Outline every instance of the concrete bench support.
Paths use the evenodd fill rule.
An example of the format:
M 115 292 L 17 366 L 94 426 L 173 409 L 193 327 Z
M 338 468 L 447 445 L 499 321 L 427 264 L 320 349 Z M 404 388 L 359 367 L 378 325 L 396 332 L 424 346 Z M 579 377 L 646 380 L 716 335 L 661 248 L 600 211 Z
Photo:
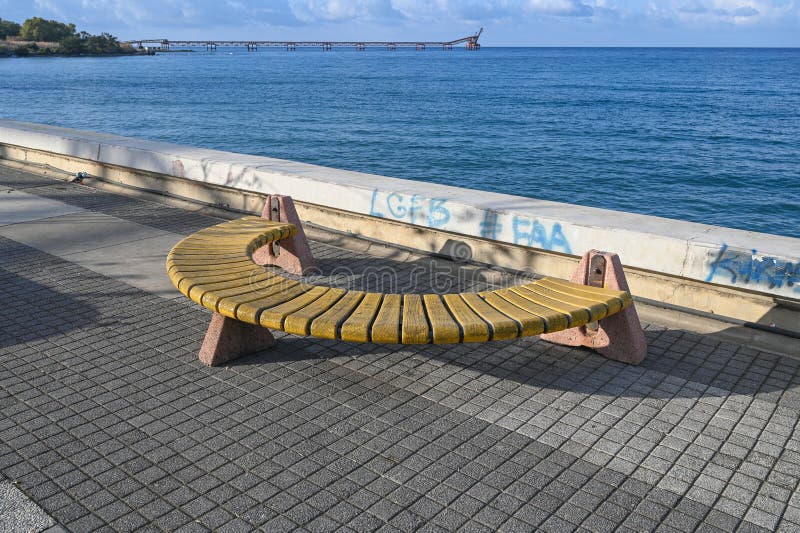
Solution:
M 639 364 L 647 354 L 647 342 L 633 303 L 620 312 L 598 321 L 596 329 L 588 325 L 548 334 L 541 335 L 542 339 L 557 344 L 572 346 L 586 346 L 611 359 L 630 364 Z M 621 262 L 617 254 L 599 251 L 593 249 L 584 254 L 570 281 L 574 283 L 617 290 L 629 291 Z
M 277 246 L 273 243 L 267 244 L 255 252 L 252 257 L 255 263 L 261 265 L 271 265 L 278 266 L 291 273 L 298 275 L 308 274 L 316 265 L 300 220 L 291 197 L 283 195 L 268 195 L 262 214 L 262 218 L 273 221 L 286 222 L 297 226 L 297 233 L 293 236 L 280 242 Z
M 220 366 L 229 361 L 272 347 L 275 343 L 274 337 L 267 328 L 243 322 L 214 313 L 209 326 L 199 354 L 200 361 L 207 366 Z

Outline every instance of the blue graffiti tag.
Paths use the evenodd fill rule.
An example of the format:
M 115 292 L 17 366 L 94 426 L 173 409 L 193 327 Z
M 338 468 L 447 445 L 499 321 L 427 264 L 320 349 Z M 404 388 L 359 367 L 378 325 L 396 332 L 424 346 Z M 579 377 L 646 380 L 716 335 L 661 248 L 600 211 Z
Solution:
M 716 258 L 710 263 L 710 270 L 705 282 L 710 282 L 716 277 L 727 273 L 730 277 L 730 284 L 766 284 L 769 288 L 794 287 L 794 292 L 800 292 L 800 262 L 794 263 L 768 256 L 757 257 L 757 250 L 752 250 L 751 254 L 728 250 L 727 244 L 723 244 Z
M 498 213 L 486 210 L 484 219 L 480 224 L 480 237 L 497 240 L 498 235 L 502 232 L 503 226 L 502 224 L 498 223 Z
M 419 223 L 419 218 L 424 218 L 428 226 L 435 228 L 442 227 L 450 221 L 451 213 L 446 205 L 447 199 L 443 198 L 433 198 L 427 199 L 420 195 L 415 194 L 407 197 L 397 192 L 390 192 L 382 200 L 379 196 L 379 191 L 374 188 L 372 195 L 369 215 L 384 218 L 392 218 L 398 220 L 402 220 L 413 223 Z
M 531 220 L 526 218 L 515 216 L 512 223 L 514 239 L 514 243 L 534 247 L 538 247 L 547 250 L 560 250 L 568 253 L 572 253 L 570 245 L 562 229 L 560 223 L 554 223 L 549 235 L 544 225 L 539 220 L 535 219 Z
M 386 204 L 390 214 L 395 218 L 402 219 L 408 213 L 408 209 L 402 204 L 403 197 L 396 193 L 390 193 L 386 199 Z M 393 208 L 393 200 L 395 200 L 394 204 Z

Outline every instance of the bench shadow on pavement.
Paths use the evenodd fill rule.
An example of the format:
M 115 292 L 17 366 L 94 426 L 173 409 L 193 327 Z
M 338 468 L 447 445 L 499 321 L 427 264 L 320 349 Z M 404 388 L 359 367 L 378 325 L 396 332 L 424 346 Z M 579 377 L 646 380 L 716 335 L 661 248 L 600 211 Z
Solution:
M 4 269 L 0 265 L 0 325 L 0 349 L 45 339 L 64 334 L 79 328 L 97 325 L 100 312 L 89 302 L 91 295 L 83 294 L 77 298 Z
M 412 357 L 439 366 L 443 363 L 454 365 L 470 372 L 473 379 L 485 374 L 523 386 L 619 397 L 656 399 L 718 397 L 732 395 L 769 395 L 776 403 L 800 409 L 800 390 L 796 377 L 800 361 L 754 350 L 738 345 L 721 342 L 713 337 L 683 330 L 646 325 L 645 330 L 649 345 L 648 356 L 642 364 L 634 366 L 611 361 L 586 348 L 573 348 L 551 344 L 536 337 L 476 344 L 403 346 L 347 343 L 276 333 L 277 345 L 271 349 L 231 362 L 229 366 L 256 365 L 303 360 L 358 358 L 371 362 L 384 358 L 392 360 L 378 364 L 384 366 Z M 424 258 L 411 261 L 390 258 L 361 258 L 324 257 L 317 260 L 319 272 L 306 278 L 312 283 L 351 289 L 385 292 L 455 292 L 478 291 L 518 284 L 525 280 L 493 271 L 488 274 L 447 260 Z M 405 378 L 418 378 L 411 369 Z

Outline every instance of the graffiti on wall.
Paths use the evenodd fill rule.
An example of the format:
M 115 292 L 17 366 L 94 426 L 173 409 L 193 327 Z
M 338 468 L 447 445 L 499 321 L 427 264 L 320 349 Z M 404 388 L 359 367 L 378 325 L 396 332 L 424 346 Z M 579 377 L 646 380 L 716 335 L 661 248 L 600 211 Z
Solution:
M 513 215 L 511 219 L 513 243 L 521 245 L 571 253 L 571 247 L 560 223 L 553 223 L 549 230 L 541 220 Z M 479 225 L 480 237 L 497 240 L 503 230 L 504 226 L 499 220 L 499 213 L 492 211 L 486 211 L 483 220 Z
M 415 194 L 410 195 L 397 192 L 382 192 L 375 188 L 372 192 L 369 215 L 427 226 L 433 228 L 442 228 L 453 218 L 446 198 L 431 197 Z M 572 249 L 560 223 L 546 223 L 534 218 L 512 215 L 510 219 L 511 233 L 511 241 L 515 244 L 568 253 L 572 253 Z M 486 210 L 483 219 L 479 224 L 478 235 L 484 238 L 496 240 L 503 240 L 504 223 L 501 222 L 499 212 Z M 459 228 L 449 228 L 457 231 Z
M 372 194 L 370 210 L 370 215 L 383 218 L 389 218 L 416 224 L 423 224 L 433 228 L 441 227 L 449 222 L 451 215 L 445 198 L 427 198 L 419 194 L 405 195 L 394 191 L 381 196 L 376 188 Z
M 749 253 L 729 249 L 727 245 L 723 244 L 715 259 L 710 264 L 710 271 L 705 281 L 722 280 L 736 285 L 759 284 L 766 285 L 769 289 L 787 287 L 792 288 L 796 292 L 800 292 L 800 262 L 792 262 L 777 258 L 758 254 L 757 250 L 753 250 Z
M 520 217 L 515 215 L 512 220 L 513 242 L 516 244 L 540 248 L 551 251 L 561 251 L 567 253 L 572 253 L 571 247 L 563 231 L 560 223 L 556 222 L 551 225 L 549 232 L 544 223 L 536 219 L 531 219 L 524 217 Z

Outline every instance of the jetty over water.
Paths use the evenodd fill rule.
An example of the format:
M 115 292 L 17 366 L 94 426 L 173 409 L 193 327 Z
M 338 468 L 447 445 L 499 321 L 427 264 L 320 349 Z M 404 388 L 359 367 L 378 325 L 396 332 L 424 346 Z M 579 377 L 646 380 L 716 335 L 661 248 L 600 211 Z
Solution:
M 219 47 L 244 47 L 249 51 L 257 51 L 259 47 L 274 48 L 284 48 L 290 51 L 295 50 L 299 47 L 309 48 L 313 47 L 320 48 L 325 51 L 330 51 L 335 47 L 340 48 L 347 47 L 362 51 L 368 48 L 383 48 L 392 51 L 402 48 L 413 48 L 417 50 L 435 49 L 452 50 L 457 46 L 463 44 L 467 50 L 475 51 L 480 49 L 479 38 L 483 31 L 482 27 L 477 33 L 449 41 L 360 41 L 356 40 L 344 41 L 311 40 L 305 41 L 242 40 L 172 40 L 164 38 L 148 39 L 135 39 L 122 42 L 141 48 L 168 50 L 175 46 L 192 47 L 204 47 L 208 50 L 215 50 Z

